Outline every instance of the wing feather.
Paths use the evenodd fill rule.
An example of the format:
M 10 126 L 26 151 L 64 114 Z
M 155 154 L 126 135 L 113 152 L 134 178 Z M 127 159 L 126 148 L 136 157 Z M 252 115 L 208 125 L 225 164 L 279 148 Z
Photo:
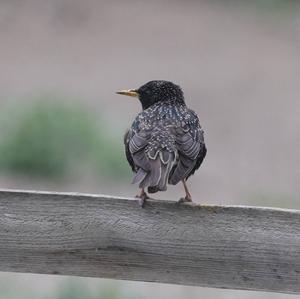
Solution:
M 183 121 L 172 123 L 167 118 L 166 123 L 160 123 L 158 128 L 154 121 L 152 127 L 147 127 L 147 123 L 141 123 L 143 118 L 137 117 L 131 128 L 124 136 L 125 150 L 127 159 L 132 169 L 136 174 L 133 179 L 133 183 L 138 183 L 140 188 L 148 187 L 149 192 L 163 191 L 167 189 L 166 183 L 175 184 L 182 180 L 186 179 L 196 171 L 200 166 L 206 154 L 206 148 L 204 142 L 203 130 L 201 129 L 197 115 L 192 110 L 186 109 L 180 117 Z
M 187 178 L 197 170 L 200 166 L 205 156 L 206 152 L 204 141 L 203 131 L 200 126 L 198 116 L 191 110 L 189 110 L 190 113 L 189 122 L 185 122 L 180 126 L 176 128 L 174 133 L 176 142 L 176 147 L 178 151 L 179 156 L 177 165 L 172 169 L 169 181 L 170 184 L 176 184 L 180 181 Z M 204 152 L 204 147 L 205 149 L 205 155 Z

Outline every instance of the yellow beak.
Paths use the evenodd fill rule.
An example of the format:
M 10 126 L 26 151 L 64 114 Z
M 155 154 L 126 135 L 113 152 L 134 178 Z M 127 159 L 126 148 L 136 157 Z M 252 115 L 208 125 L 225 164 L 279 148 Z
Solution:
M 129 96 L 134 97 L 138 97 L 139 95 L 136 89 L 131 89 L 127 90 L 123 90 L 115 92 L 117 93 L 117 94 Z

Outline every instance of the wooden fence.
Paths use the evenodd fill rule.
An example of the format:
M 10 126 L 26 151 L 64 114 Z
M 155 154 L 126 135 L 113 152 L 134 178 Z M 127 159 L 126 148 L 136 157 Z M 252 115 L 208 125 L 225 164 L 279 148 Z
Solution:
M 176 202 L 151 200 L 142 210 L 136 200 L 99 195 L 26 191 L 0 190 L 0 271 L 26 272 L 97 277 L 224 288 L 271 291 L 289 293 L 300 293 L 300 211 L 268 208 L 233 206 L 204 206 L 192 204 L 177 204 Z

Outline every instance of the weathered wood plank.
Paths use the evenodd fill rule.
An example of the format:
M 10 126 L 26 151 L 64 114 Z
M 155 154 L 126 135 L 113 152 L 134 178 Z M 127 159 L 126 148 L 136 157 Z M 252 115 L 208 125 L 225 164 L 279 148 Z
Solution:
M 92 195 L 3 190 L 0 193 L 0 271 L 9 271 L 87 276 L 112 278 L 238 289 L 260 290 L 293 293 L 300 293 L 300 212 L 292 210 L 231 206 L 203 206 L 165 201 L 149 201 L 144 210 L 139 207 L 136 200 L 98 195 Z

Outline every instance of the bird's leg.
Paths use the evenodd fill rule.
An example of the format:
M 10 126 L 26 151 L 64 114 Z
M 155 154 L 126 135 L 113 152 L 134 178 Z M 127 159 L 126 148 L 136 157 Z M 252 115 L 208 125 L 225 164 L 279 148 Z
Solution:
M 189 191 L 187 186 L 186 181 L 184 178 L 182 181 L 184 188 L 185 192 L 185 196 L 184 198 L 180 198 L 179 203 L 188 202 L 192 202 L 192 197 Z
M 149 198 L 147 194 L 144 189 L 145 188 L 142 188 L 140 194 L 136 195 L 136 198 L 140 199 L 139 200 L 139 205 L 143 208 L 145 204 L 147 199 L 149 199 Z

